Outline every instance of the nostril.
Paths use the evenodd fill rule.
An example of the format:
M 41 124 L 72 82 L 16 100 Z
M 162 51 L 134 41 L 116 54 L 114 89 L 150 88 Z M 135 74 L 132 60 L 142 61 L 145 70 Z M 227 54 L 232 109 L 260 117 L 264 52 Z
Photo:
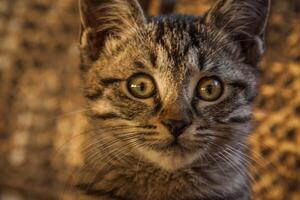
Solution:
M 181 120 L 166 120 L 161 123 L 164 124 L 169 130 L 171 134 L 175 137 L 177 137 L 181 135 L 184 131 L 191 123 L 192 122 Z

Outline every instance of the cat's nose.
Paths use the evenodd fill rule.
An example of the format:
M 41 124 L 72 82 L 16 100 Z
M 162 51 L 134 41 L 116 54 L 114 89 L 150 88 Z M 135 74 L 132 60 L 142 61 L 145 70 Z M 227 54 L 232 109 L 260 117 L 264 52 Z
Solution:
M 170 120 L 166 120 L 161 123 L 166 126 L 172 135 L 176 138 L 180 136 L 186 129 L 187 127 L 191 125 L 191 121 L 189 120 L 176 120 L 168 119 Z

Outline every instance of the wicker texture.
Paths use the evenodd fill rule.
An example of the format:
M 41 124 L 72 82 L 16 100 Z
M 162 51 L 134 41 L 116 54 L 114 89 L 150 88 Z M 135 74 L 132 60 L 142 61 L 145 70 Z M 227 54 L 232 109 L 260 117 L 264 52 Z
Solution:
M 0 7 L 0 185 L 0 200 L 21 200 L 76 199 L 73 192 L 69 190 L 66 183 L 71 181 L 82 164 L 82 148 L 81 144 L 84 138 L 86 123 L 80 85 L 78 65 L 79 61 L 77 42 L 79 34 L 77 0 L 0 0 Z M 256 103 L 255 114 L 257 121 L 257 127 L 250 141 L 253 151 L 253 163 L 252 172 L 254 179 L 254 200 L 298 200 L 300 196 L 300 45 L 300 2 L 296 0 L 283 1 L 273 0 L 273 7 L 268 34 L 268 51 L 262 65 L 262 75 L 260 93 Z M 179 13 L 198 14 L 206 10 L 211 4 L 213 0 L 177 0 L 177 4 L 166 9 L 160 6 L 163 0 L 143 1 L 148 12 L 154 15 L 172 9 Z

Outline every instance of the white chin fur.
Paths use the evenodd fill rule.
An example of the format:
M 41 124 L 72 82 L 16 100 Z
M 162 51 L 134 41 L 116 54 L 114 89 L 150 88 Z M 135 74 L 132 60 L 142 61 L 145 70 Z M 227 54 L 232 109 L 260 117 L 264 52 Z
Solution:
M 174 171 L 187 167 L 191 164 L 199 157 L 197 153 L 176 153 L 176 151 L 166 153 L 152 150 L 143 148 L 138 148 L 138 152 L 149 161 L 159 167 L 165 170 L 170 171 Z

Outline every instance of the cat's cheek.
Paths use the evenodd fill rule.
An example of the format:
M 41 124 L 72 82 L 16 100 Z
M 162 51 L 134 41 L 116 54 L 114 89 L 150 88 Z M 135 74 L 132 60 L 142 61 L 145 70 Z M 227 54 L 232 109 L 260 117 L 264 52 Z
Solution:
M 107 113 L 118 112 L 115 109 L 108 100 L 103 99 L 92 103 L 91 106 L 91 110 L 98 115 L 102 115 Z

